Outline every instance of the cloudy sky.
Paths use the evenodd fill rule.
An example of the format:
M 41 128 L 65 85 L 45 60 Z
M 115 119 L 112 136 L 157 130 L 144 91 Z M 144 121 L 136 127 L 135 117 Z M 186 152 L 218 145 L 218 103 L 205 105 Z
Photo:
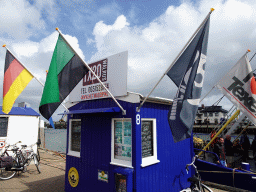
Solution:
M 1 45 L 5 44 L 17 57 L 43 84 L 47 75 L 44 71 L 48 70 L 52 55 L 59 34 L 54 28 L 59 28 L 74 48 L 87 63 L 92 62 L 117 53 L 128 50 L 128 91 L 136 92 L 147 95 L 166 70 L 208 13 L 212 7 L 216 9 L 211 15 L 205 79 L 202 96 L 206 94 L 215 84 L 239 59 L 250 48 L 252 52 L 247 55 L 251 58 L 256 51 L 256 24 L 256 2 L 252 0 L 202 0 L 198 1 L 180 0 L 115 0 L 111 1 L 107 0 L 0 0 L 0 41 Z M 32 108 L 38 111 L 43 88 L 34 78 L 15 102 L 14 106 L 18 106 L 18 103 L 24 101 L 30 104 Z M 163 97 L 173 99 L 177 91 L 176 86 L 168 77 L 164 77 L 151 96 Z M 214 89 L 202 103 L 210 106 L 222 96 L 219 90 Z M 3 81 L 4 66 L 6 49 L 0 48 L 1 82 Z M 221 103 L 226 110 L 233 105 L 225 98 Z M 53 116 L 54 121 L 62 117 L 56 114 L 64 112 L 62 105 Z M 256 58 L 251 61 L 252 69 L 256 68 Z M 0 82 L 0 96 L 2 93 L 2 86 Z M 0 101 L 2 104 L 2 96 Z

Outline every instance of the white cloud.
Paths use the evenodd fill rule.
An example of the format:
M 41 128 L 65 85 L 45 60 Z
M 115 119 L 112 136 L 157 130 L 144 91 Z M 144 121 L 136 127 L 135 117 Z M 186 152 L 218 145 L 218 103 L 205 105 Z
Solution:
M 0 35 L 4 35 L 8 36 L 12 38 L 22 38 L 24 39 L 32 35 L 35 30 L 43 30 L 45 27 L 45 22 L 42 20 L 40 12 L 33 6 L 29 4 L 29 2 L 22 0 L 17 1 L 15 0 L 2 0 L 0 6 Z
M 58 38 L 59 33 L 56 31 L 51 34 L 43 39 L 39 42 L 28 41 L 17 43 L 13 43 L 11 47 L 12 47 L 13 52 L 16 57 L 19 58 L 22 63 L 30 65 L 32 73 L 36 73 L 38 78 L 44 82 L 45 80 L 45 71 L 48 70 L 51 60 L 52 55 Z M 79 47 L 78 39 L 75 37 L 68 35 L 64 35 L 65 38 L 76 52 L 77 52 L 82 59 L 86 56 L 84 56 L 82 51 Z
M 229 0 L 224 1 L 220 0 L 201 0 L 196 6 L 189 2 L 185 2 L 176 7 L 172 6 L 168 7 L 162 15 L 155 19 L 146 26 L 130 26 L 125 15 L 120 15 L 112 25 L 108 25 L 101 21 L 96 24 L 93 31 L 95 44 L 98 52 L 92 56 L 91 61 L 93 61 L 128 49 L 128 90 L 148 94 L 150 90 L 169 66 L 188 40 L 204 19 L 212 7 L 216 9 L 211 15 L 206 72 L 203 95 L 212 88 L 219 78 L 223 76 L 236 62 L 245 52 L 249 48 L 256 51 L 255 39 L 256 33 L 255 21 L 256 19 L 256 3 L 253 1 Z M 156 96 L 164 96 L 172 99 L 176 93 L 177 89 L 173 84 L 170 79 L 165 77 L 158 87 L 152 94 Z M 121 28 L 116 27 L 118 22 L 122 23 Z
M 79 47 L 78 39 L 75 37 L 68 35 L 64 35 L 65 38 L 71 46 L 76 52 L 84 61 L 85 57 L 82 51 Z
M 25 56 L 26 57 L 30 57 L 34 55 L 34 54 L 38 52 L 39 47 L 39 43 L 35 42 L 25 41 L 27 42 L 22 42 L 21 44 L 15 43 L 11 46 L 14 48 L 14 52 L 18 53 L 17 54 L 17 57 Z
M 55 0 L 36 0 L 35 3 L 35 5 L 42 14 L 46 15 L 47 19 L 52 22 L 55 23 L 58 15 L 58 10 L 56 5 Z
M 103 36 L 107 35 L 110 31 L 121 30 L 125 27 L 129 25 L 129 24 L 130 23 L 126 22 L 126 17 L 123 15 L 122 15 L 118 17 L 113 25 L 108 25 L 104 24 L 104 22 L 102 21 L 98 22 L 95 26 L 94 30 L 94 34 L 99 36 Z
M 39 45 L 40 49 L 39 47 L 40 51 L 41 51 L 45 53 L 49 52 L 53 52 L 54 49 L 58 38 L 59 33 L 56 31 L 54 32 L 50 35 L 43 39 L 41 41 Z
M 114 15 L 118 14 L 119 13 L 121 9 L 117 3 L 113 2 L 111 3 L 104 5 L 106 6 L 100 7 L 97 11 L 97 13 L 105 16 Z
M 125 15 L 117 4 L 109 4 L 97 11 L 101 16 L 104 15 L 104 21 L 97 22 L 92 33 L 95 37 L 84 41 L 88 45 L 96 47 L 97 51 L 90 59 L 94 61 L 122 51 L 128 50 L 128 90 L 141 93 L 144 95 L 148 94 L 155 84 L 157 82 L 208 13 L 211 7 L 216 8 L 211 17 L 206 72 L 204 87 L 203 96 L 209 91 L 219 78 L 223 76 L 237 61 L 244 53 L 247 49 L 251 49 L 250 58 L 256 50 L 255 40 L 256 36 L 256 29 L 255 25 L 256 15 L 256 2 L 243 0 L 201 0 L 200 2 L 192 3 L 185 1 L 179 6 L 169 6 L 164 13 L 147 24 L 134 26 L 128 19 L 136 19 L 139 15 L 137 10 L 133 9 Z M 46 74 L 44 70 L 48 70 L 54 48 L 57 42 L 58 34 L 56 31 L 42 39 L 37 40 L 29 38 L 39 34 L 44 34 L 48 19 L 53 23 L 57 21 L 58 11 L 55 7 L 54 0 L 37 0 L 32 6 L 27 0 L 2 0 L 0 6 L 0 42 L 6 43 L 22 62 L 44 83 Z M 34 109 L 38 109 L 42 92 L 42 86 L 33 80 L 17 100 L 16 103 L 23 101 L 31 103 Z M 165 76 L 152 95 L 154 96 L 165 97 L 173 99 L 177 91 L 176 87 L 169 78 Z M 68 41 L 84 60 L 85 56 L 80 48 L 78 39 L 75 36 L 65 35 Z M 77 9 L 81 5 L 76 1 L 63 1 L 60 6 L 67 8 Z M 213 104 L 222 94 L 218 91 L 214 91 L 210 97 L 205 100 L 205 104 Z M 0 49 L 0 61 L 4 64 L 4 49 Z M 115 21 L 110 24 L 113 15 L 117 15 Z M 227 100 L 223 105 L 230 106 Z M 255 66 L 252 61 L 252 67 L 254 70 Z M 2 72 L 0 78 L 4 78 Z M 57 118 L 57 112 L 54 118 Z
M 28 41 L 12 43 L 9 48 L 17 58 L 41 83 L 45 83 L 46 76 L 46 72 L 49 68 L 52 56 L 58 37 L 59 33 L 56 31 L 51 34 L 38 42 L 32 41 L 26 40 Z M 25 101 L 30 104 L 34 110 L 38 111 L 39 106 L 43 90 L 42 86 L 37 80 L 33 79 L 19 97 L 17 98 L 15 106 L 17 106 L 17 103 Z M 83 51 L 79 48 L 79 43 L 77 38 L 69 35 L 64 35 L 64 36 L 78 54 L 84 59 Z M 58 114 L 65 110 L 61 105 L 60 108 L 54 115 L 53 119 L 57 121 L 60 117 Z M 4 78 L 3 77 L 1 72 L 0 79 Z M 1 63 L 4 63 L 4 60 L 1 60 Z M 2 90 L 1 88 L 0 95 Z

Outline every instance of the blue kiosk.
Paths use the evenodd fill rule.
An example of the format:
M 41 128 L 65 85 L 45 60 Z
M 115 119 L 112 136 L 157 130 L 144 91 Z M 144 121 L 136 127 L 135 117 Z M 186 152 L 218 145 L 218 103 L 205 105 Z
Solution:
M 186 164 L 190 163 L 193 155 L 193 138 L 174 143 L 171 131 L 168 122 L 168 112 L 172 101 L 168 99 L 158 98 L 149 98 L 138 113 L 136 109 L 144 98 L 141 94 L 128 92 L 127 95 L 116 97 L 117 100 L 126 111 L 126 115 L 123 115 L 121 110 L 111 98 L 105 98 L 94 100 L 75 102 L 69 109 L 68 117 L 67 148 L 65 186 L 65 191 L 102 192 L 167 192 L 171 191 L 176 192 L 190 186 L 186 179 L 191 176 L 191 172 L 187 174 L 185 168 Z

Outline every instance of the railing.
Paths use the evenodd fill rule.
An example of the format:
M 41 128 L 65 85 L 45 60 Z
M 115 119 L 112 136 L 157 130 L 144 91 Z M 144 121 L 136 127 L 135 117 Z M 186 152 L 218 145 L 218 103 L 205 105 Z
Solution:
M 206 152 L 202 154 L 204 155 L 199 156 L 199 159 L 206 161 L 207 161 L 205 155 L 207 153 L 209 153 L 215 156 L 218 162 L 219 161 L 220 162 L 219 156 L 215 153 L 210 151 L 206 151 L 201 149 L 194 148 L 194 150 L 199 151 L 201 151 Z M 198 154 L 197 152 L 196 154 Z

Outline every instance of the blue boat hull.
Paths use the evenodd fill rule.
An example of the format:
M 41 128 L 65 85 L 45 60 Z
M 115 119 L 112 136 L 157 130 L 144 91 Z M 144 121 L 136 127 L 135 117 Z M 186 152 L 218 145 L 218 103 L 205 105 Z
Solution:
M 247 172 L 239 170 L 235 170 L 235 172 L 233 175 L 233 169 L 225 167 L 212 163 L 198 159 L 197 159 L 195 163 L 201 176 L 202 180 L 211 182 L 219 184 L 238 188 L 251 191 L 255 191 L 256 192 L 256 175 L 252 174 L 243 174 Z

